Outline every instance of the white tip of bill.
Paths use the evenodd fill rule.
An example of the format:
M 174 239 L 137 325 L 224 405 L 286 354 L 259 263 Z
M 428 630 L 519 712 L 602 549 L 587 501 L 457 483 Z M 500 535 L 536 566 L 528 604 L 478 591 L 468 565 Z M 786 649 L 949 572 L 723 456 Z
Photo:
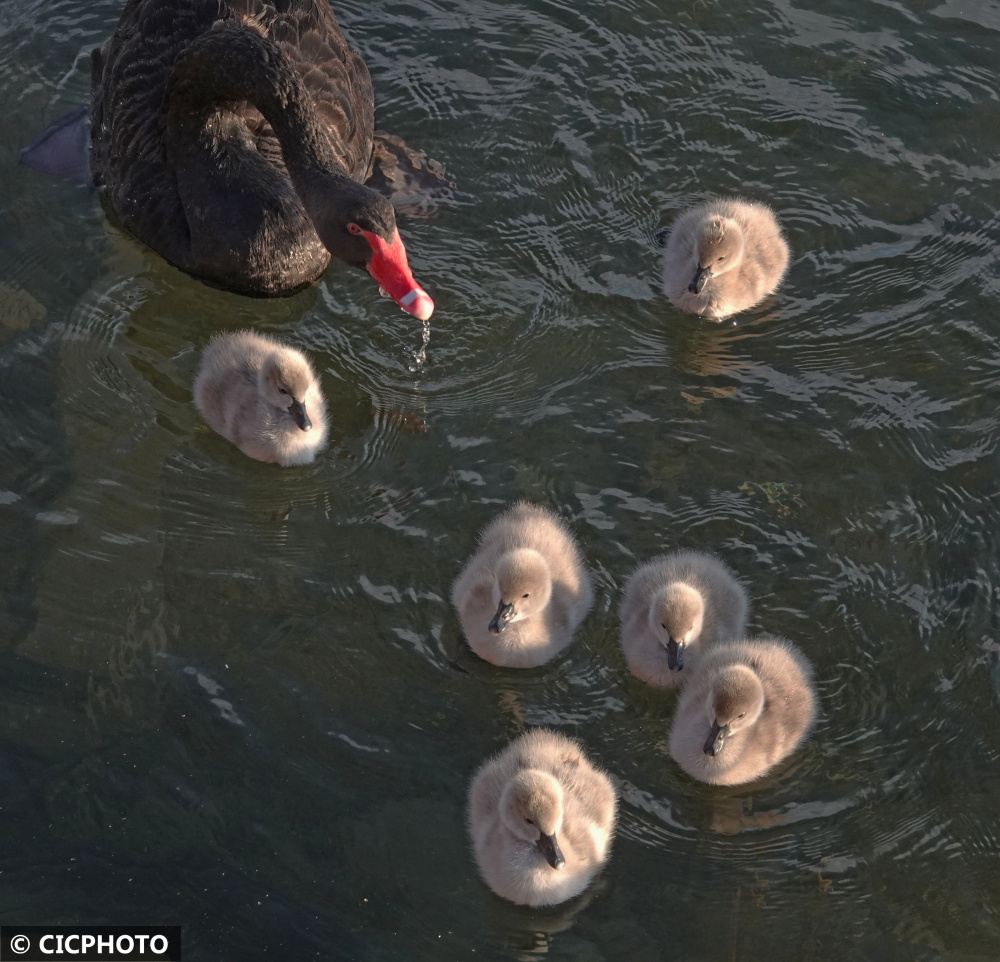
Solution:
M 429 320 L 434 310 L 434 304 L 431 298 L 421 288 L 413 288 L 399 300 L 400 306 L 406 311 L 420 320 L 424 321 Z

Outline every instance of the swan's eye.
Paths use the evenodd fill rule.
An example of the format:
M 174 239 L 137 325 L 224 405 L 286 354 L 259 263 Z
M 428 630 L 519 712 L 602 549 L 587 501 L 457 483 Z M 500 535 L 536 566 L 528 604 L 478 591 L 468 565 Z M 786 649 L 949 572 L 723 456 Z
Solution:
M 532 819 L 525 817 L 525 822 L 530 825 L 534 825 L 534 823 Z
M 284 395 L 288 395 L 288 391 L 284 388 L 279 388 L 279 392 Z
M 738 716 L 738 719 L 745 717 L 745 711 Z
M 727 258 L 726 257 L 724 254 L 722 257 L 721 255 L 718 259 L 719 262 L 723 261 Z
M 347 226 L 348 231 L 353 234 L 360 234 L 362 230 L 358 224 L 354 222 L 350 222 Z
M 523 600 L 524 599 L 528 598 L 530 593 L 526 593 L 522 595 Z

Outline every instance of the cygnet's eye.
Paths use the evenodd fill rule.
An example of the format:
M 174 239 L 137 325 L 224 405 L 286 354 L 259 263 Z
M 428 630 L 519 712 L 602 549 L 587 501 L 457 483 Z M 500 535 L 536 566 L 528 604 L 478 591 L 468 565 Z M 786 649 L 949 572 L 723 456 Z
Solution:
M 284 388 L 279 388 L 279 392 L 284 395 L 288 395 L 288 391 Z
M 529 818 L 525 817 L 525 822 L 530 825 L 534 825 L 534 822 Z
M 738 719 L 745 717 L 746 712 L 742 712 L 738 717 L 737 715 Z
M 530 593 L 524 593 L 522 596 L 523 600 L 524 599 L 528 598 Z
M 350 222 L 347 226 L 348 231 L 353 234 L 359 234 L 363 231 L 358 224 L 354 222 Z
M 720 262 L 724 261 L 726 259 L 726 255 L 719 256 L 717 260 Z

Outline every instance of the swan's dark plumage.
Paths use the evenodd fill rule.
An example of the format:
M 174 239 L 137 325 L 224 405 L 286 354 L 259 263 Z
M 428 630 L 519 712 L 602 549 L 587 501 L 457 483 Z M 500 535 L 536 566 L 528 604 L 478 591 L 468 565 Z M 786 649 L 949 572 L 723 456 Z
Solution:
M 384 197 L 361 185 L 371 173 L 374 129 L 373 91 L 369 73 L 359 54 L 348 45 L 326 0 L 128 0 L 112 40 L 92 55 L 91 166 L 112 210 L 128 230 L 185 271 L 249 294 L 282 294 L 317 279 L 326 267 L 331 255 L 375 273 L 372 251 L 379 246 L 406 265 L 392 207 Z M 362 232 L 348 233 L 348 222 L 360 225 Z

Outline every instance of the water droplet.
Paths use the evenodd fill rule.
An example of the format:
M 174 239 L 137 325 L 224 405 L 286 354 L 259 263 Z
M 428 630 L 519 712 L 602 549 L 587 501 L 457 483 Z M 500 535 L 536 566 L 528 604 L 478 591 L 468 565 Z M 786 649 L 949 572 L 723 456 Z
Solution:
M 412 373 L 416 373 L 421 370 L 426 360 L 426 351 L 430 338 L 430 321 L 425 319 L 422 323 L 423 327 L 422 332 L 422 342 L 420 348 L 414 351 L 408 364 L 408 370 Z

